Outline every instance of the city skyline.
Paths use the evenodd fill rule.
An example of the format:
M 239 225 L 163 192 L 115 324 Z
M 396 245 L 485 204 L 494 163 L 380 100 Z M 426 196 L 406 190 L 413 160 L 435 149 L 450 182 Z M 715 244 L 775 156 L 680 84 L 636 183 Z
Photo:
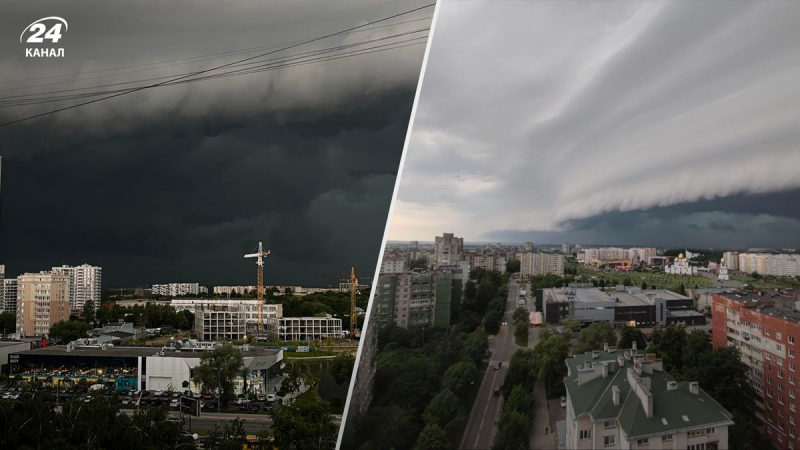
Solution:
M 89 263 L 103 267 L 105 286 L 133 286 L 172 281 L 200 281 L 207 284 L 255 284 L 256 264 L 243 258 L 260 240 L 273 252 L 264 264 L 267 284 L 323 284 L 320 274 L 374 270 L 422 59 L 432 7 L 352 32 L 269 56 L 275 58 L 368 41 L 386 48 L 369 54 L 266 71 L 259 76 L 244 75 L 157 88 L 0 128 L 3 163 L 0 229 L 0 262 L 11 276 L 48 269 L 55 265 Z M 136 2 L 119 2 L 113 6 L 54 2 L 10 5 L 0 20 L 0 69 L 6 76 L 0 87 L 0 102 L 12 96 L 154 79 L 220 65 L 422 7 L 422 0 L 390 4 L 357 0 L 330 4 L 304 0 L 276 7 L 254 1 L 239 2 L 236 9 L 214 2 L 197 2 L 192 9 L 176 3 L 154 4 L 143 13 Z M 18 33 L 44 10 L 69 21 L 69 30 L 60 42 L 67 52 L 65 58 L 26 60 Z M 0 123 L 66 106 L 70 101 L 0 108 Z
M 799 247 L 797 203 L 800 199 L 800 181 L 793 170 L 800 162 L 796 148 L 795 106 L 800 86 L 796 73 L 800 68 L 796 29 L 780 25 L 800 18 L 799 6 L 774 3 L 647 3 L 515 2 L 492 5 L 470 2 L 460 5 L 444 3 L 434 39 L 389 234 L 390 240 L 424 240 L 458 223 L 465 240 L 496 242 L 648 243 L 659 246 L 722 247 Z

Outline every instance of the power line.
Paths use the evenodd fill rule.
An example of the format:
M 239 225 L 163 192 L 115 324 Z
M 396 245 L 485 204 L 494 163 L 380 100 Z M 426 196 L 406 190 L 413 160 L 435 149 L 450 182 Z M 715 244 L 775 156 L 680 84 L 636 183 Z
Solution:
M 174 79 L 136 88 L 97 99 L 41 113 L 7 122 L 0 124 L 0 127 L 3 127 L 72 109 L 114 98 L 124 95 L 178 81 L 201 74 L 210 72 L 260 58 L 283 51 L 287 50 L 342 34 L 399 17 L 418 11 L 435 6 L 435 2 L 419 7 L 415 8 L 380 19 L 339 31 L 291 45 L 275 50 L 251 57 L 181 76 Z
M 31 89 L 37 87 L 50 86 L 77 82 L 86 80 L 116 76 L 190 64 L 217 59 L 222 56 L 231 56 L 256 52 L 263 50 L 301 42 L 302 40 L 291 41 L 243 49 L 220 52 L 178 59 L 160 61 L 113 68 L 82 71 L 66 74 L 48 76 L 18 80 L 0 81 L 0 84 L 15 83 L 42 79 L 57 78 L 86 74 L 117 71 L 131 68 L 156 66 L 152 67 L 116 73 L 79 78 L 68 80 L 2 89 L 0 92 L 7 92 Z M 358 33 L 432 19 L 427 17 L 362 29 L 352 32 Z
M 109 91 L 104 91 L 48 97 L 40 97 L 44 95 L 73 92 L 132 84 L 165 79 L 186 74 L 183 73 L 137 80 L 85 87 L 50 91 L 39 93 L 23 94 L 4 97 L 0 97 L 0 107 L 6 107 L 20 105 L 40 104 L 55 101 L 61 101 L 113 92 L 117 92 L 121 90 Z M 362 46 L 373 43 L 410 35 L 430 30 L 428 27 L 364 41 L 321 49 L 254 62 L 236 64 L 231 67 L 244 66 L 250 66 L 270 61 L 288 61 L 302 57 L 334 52 L 350 48 Z

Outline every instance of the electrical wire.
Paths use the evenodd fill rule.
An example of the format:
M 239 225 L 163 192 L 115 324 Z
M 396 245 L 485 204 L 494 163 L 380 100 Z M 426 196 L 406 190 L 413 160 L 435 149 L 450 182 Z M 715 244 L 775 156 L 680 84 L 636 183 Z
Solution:
M 199 75 L 257 59 L 304 45 L 315 42 L 363 28 L 429 8 L 435 6 L 434 2 L 429 4 L 415 8 L 356 26 L 315 38 L 310 39 L 275 50 L 233 62 L 206 69 L 180 76 L 174 79 L 135 88 L 103 97 L 41 113 L 14 120 L 0 124 L 0 127 L 3 127 L 76 108 L 103 101 L 147 89 L 157 87 Z

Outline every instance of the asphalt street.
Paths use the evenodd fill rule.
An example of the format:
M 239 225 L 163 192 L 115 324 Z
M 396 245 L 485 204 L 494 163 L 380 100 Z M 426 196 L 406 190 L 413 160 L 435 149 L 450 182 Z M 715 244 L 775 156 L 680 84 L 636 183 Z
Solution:
M 496 428 L 496 423 L 502 407 L 502 396 L 496 398 L 493 394 L 494 387 L 502 386 L 512 354 L 519 348 L 514 342 L 513 334 L 512 315 L 514 310 L 517 306 L 519 287 L 515 280 L 509 280 L 509 293 L 504 320 L 507 325 L 502 325 L 498 335 L 489 339 L 490 361 L 483 378 L 460 445 L 460 449 L 487 449 L 491 447 Z M 499 370 L 493 370 L 494 363 L 499 361 L 504 364 Z

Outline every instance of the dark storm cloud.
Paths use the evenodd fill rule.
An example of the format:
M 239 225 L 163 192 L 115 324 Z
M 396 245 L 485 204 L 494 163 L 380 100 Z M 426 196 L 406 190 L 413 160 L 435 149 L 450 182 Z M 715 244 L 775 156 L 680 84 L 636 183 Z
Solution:
M 383 232 L 424 47 L 420 46 L 370 56 L 255 75 L 147 91 L 0 130 L 0 153 L 3 157 L 3 190 L 0 244 L 0 260 L 11 274 L 85 262 L 104 266 L 104 286 L 193 281 L 209 284 L 254 284 L 255 264 L 242 258 L 261 240 L 272 252 L 265 266 L 266 283 L 327 284 L 320 273 L 346 273 L 351 265 L 363 273 L 373 270 Z M 45 9 L 14 5 L 2 19 L 0 68 L 6 79 L 101 69 L 197 55 L 312 37 L 418 6 L 423 2 L 351 2 L 334 5 L 311 1 L 280 4 L 257 2 L 192 2 L 123 3 L 121 8 L 109 9 L 106 2 L 49 3 Z M 18 32 L 42 13 L 70 17 L 66 61 L 27 61 L 19 57 Z M 0 109 L 0 120 L 19 116 L 18 110 Z M 132 75 L 114 73 L 102 83 L 124 80 Z M 364 39 L 368 36 L 344 36 L 335 43 Z M 386 34 L 391 28 L 368 32 L 373 36 Z M 0 83 L 0 90 L 21 85 Z M 145 76 L 158 76 L 159 69 Z
M 469 2 L 444 1 L 441 5 L 389 238 L 396 240 L 429 240 L 446 229 L 473 241 L 515 240 L 527 236 L 538 242 L 562 242 L 567 235 L 571 242 L 680 243 L 684 238 L 698 245 L 742 245 L 759 240 L 796 243 L 800 193 L 799 109 L 800 99 L 800 35 L 795 24 L 800 18 L 800 4 L 788 2 L 607 2 L 597 1 Z M 759 236 L 768 229 L 781 230 L 779 235 Z

